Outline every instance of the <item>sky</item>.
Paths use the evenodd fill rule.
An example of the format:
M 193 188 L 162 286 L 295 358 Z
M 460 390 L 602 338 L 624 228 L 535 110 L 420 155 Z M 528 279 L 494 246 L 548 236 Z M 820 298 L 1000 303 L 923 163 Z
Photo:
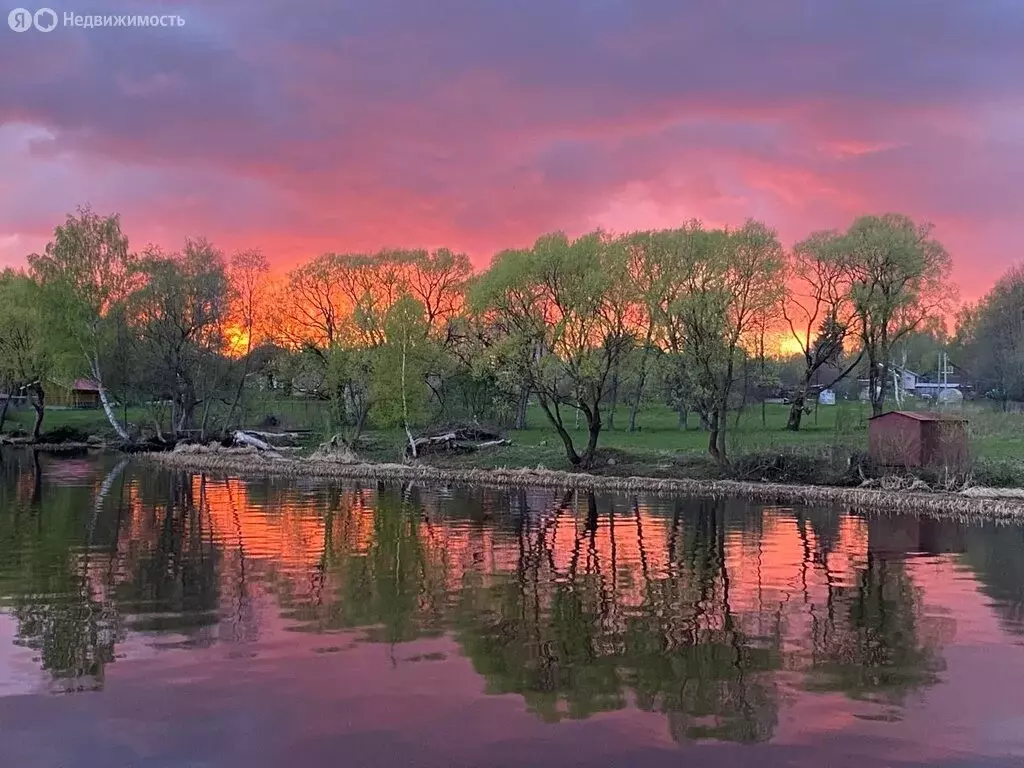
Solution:
M 846 227 L 857 214 L 896 211 L 930 223 L 951 254 L 961 298 L 973 301 L 1022 256 L 1024 236 L 1024 4 L 1017 0 L 515 0 L 207 0 L 62 3 L 48 6 L 72 14 L 177 14 L 183 26 L 147 28 L 68 28 L 17 33 L 0 25 L 0 266 L 24 264 L 24 255 L 40 249 L 66 213 L 87 202 L 100 213 L 118 212 L 134 246 L 180 247 L 186 236 L 206 236 L 222 249 L 261 248 L 280 271 L 323 252 L 445 246 L 467 252 L 479 268 L 500 248 L 529 245 L 541 233 L 560 229 L 574 235 L 600 226 L 615 232 L 673 226 L 695 216 L 709 225 L 738 225 L 751 216 L 774 226 L 787 247 L 818 229 Z

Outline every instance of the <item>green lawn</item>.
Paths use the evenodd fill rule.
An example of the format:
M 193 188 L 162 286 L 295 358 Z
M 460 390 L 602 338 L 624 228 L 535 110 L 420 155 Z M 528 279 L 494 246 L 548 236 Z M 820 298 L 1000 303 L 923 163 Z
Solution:
M 832 452 L 847 453 L 866 450 L 869 405 L 844 401 L 836 406 L 823 406 L 805 417 L 799 433 L 785 430 L 789 407 L 771 403 L 764 408 L 764 421 L 760 404 L 751 404 L 739 414 L 730 414 L 727 432 L 731 456 L 770 454 L 797 454 L 822 457 Z M 628 408 L 617 408 L 614 429 L 605 427 L 600 441 L 601 471 L 655 474 L 678 474 L 680 467 L 698 468 L 706 464 L 707 434 L 699 429 L 697 417 L 691 416 L 688 430 L 680 429 L 677 415 L 666 406 L 649 406 L 638 415 L 639 431 L 628 433 Z M 533 406 L 528 414 L 528 429 L 508 432 L 513 445 L 458 457 L 430 457 L 430 462 L 474 467 L 519 466 L 562 468 L 566 463 L 563 445 L 539 408 Z M 967 404 L 962 408 L 970 423 L 973 456 L 986 461 L 1018 461 L 1024 459 L 1024 414 L 1005 414 L 983 405 Z M 324 403 L 305 401 L 269 401 L 251 406 L 246 416 L 246 424 L 258 427 L 269 413 L 274 415 L 282 428 L 312 430 L 311 445 L 328 433 L 328 411 Z M 97 434 L 112 434 L 102 410 L 68 410 L 48 409 L 45 430 L 66 426 Z M 395 461 L 402 455 L 405 439 L 403 430 L 368 430 L 358 453 L 371 460 Z M 24 427 L 31 427 L 32 411 L 12 413 L 9 420 Z M 580 450 L 586 442 L 586 429 L 583 423 L 570 430 Z M 129 422 L 142 422 L 147 417 L 142 409 L 128 409 Z M 614 459 L 614 469 L 609 469 L 608 459 Z
M 46 409 L 42 432 L 58 429 L 63 427 L 76 429 L 93 434 L 109 435 L 113 433 L 105 414 L 101 408 L 78 409 L 51 407 Z M 6 430 L 11 430 L 13 425 L 29 431 L 34 423 L 35 413 L 30 409 L 12 411 L 8 413 Z M 128 408 L 128 419 L 132 422 L 145 419 L 144 409 Z M 119 410 L 118 414 L 123 418 L 125 413 Z

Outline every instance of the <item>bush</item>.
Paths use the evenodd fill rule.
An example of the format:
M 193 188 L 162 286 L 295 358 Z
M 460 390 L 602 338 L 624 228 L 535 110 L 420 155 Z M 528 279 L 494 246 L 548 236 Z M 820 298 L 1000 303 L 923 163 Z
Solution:
M 998 460 L 990 459 L 979 459 L 973 465 L 971 471 L 971 479 L 974 485 L 989 487 L 1024 487 L 1024 463 L 1009 459 Z
M 734 479 L 747 481 L 804 484 L 833 484 L 836 474 L 831 461 L 825 457 L 794 452 L 780 452 L 771 454 L 759 453 L 739 455 L 732 460 L 729 474 Z
M 46 444 L 77 443 L 86 443 L 90 435 L 88 433 L 73 427 L 66 426 L 62 426 L 42 433 L 41 434 L 38 442 Z

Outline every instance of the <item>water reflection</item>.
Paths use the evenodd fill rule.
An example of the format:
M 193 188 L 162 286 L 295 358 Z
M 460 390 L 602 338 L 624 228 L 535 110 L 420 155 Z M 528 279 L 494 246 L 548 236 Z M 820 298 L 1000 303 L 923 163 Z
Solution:
M 942 682 L 945 649 L 958 641 L 956 606 L 943 590 L 951 578 L 969 567 L 990 599 L 1005 631 L 1022 632 L 1024 542 L 1019 528 L 972 527 L 912 518 L 869 517 L 838 510 L 765 509 L 740 503 L 723 504 L 526 491 L 482 491 L 305 484 L 271 480 L 253 482 L 166 472 L 87 459 L 77 463 L 13 452 L 0 465 L 0 606 L 16 623 L 15 642 L 58 690 L 101 690 L 110 664 L 171 649 L 189 652 L 225 643 L 257 654 L 266 642 L 297 633 L 325 636 L 357 630 L 366 642 L 385 644 L 398 665 L 397 644 L 426 637 L 451 635 L 491 694 L 517 694 L 533 714 L 550 722 L 631 708 L 663 715 L 674 740 L 768 741 L 779 732 L 781 712 L 808 698 L 842 695 L 856 717 L 885 721 L 901 718 L 907 698 Z

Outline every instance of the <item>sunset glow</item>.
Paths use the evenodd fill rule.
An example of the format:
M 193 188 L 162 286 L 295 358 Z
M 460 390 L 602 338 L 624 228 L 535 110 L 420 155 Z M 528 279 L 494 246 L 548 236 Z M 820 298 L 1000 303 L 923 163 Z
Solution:
M 227 354 L 233 357 L 243 357 L 247 351 L 249 344 L 249 333 L 242 327 L 236 324 L 232 324 L 226 328 L 225 333 L 227 348 L 226 350 Z
M 775 350 L 778 355 L 785 357 L 799 355 L 803 354 L 806 344 L 806 340 L 802 341 L 794 337 L 790 331 L 781 331 L 776 338 L 776 346 Z
M 816 229 L 846 227 L 857 214 L 895 210 L 936 225 L 936 234 L 951 252 L 963 299 L 978 298 L 1017 258 L 1023 229 L 1014 192 L 1024 161 L 1024 136 L 1019 129 L 1024 8 L 1012 3 L 948 3 L 925 14 L 916 3 L 818 3 L 810 16 L 802 3 L 745 3 L 740 16 L 716 4 L 650 3 L 412 3 L 200 3 L 190 0 L 174 7 L 186 23 L 176 29 L 61 29 L 51 35 L 10 33 L 0 47 L 0 265 L 23 265 L 26 254 L 40 250 L 65 213 L 86 202 L 101 212 L 120 212 L 132 244 L 180 248 L 184 237 L 204 235 L 225 251 L 261 247 L 279 272 L 322 252 L 375 252 L 383 247 L 448 247 L 469 253 L 478 269 L 500 248 L 526 245 L 544 231 L 666 227 L 697 216 L 713 227 L 756 217 L 776 227 L 787 248 Z M 75 9 L 57 2 L 57 16 Z

